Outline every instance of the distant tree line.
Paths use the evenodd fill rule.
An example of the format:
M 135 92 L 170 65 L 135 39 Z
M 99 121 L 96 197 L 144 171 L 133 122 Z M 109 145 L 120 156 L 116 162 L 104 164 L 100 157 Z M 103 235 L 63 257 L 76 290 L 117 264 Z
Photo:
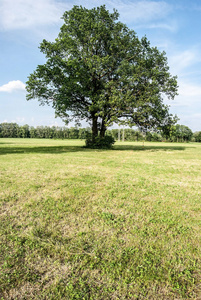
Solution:
M 85 139 L 90 129 L 86 128 L 87 129 L 83 128 L 71 127 L 72 128 L 54 126 L 50 127 L 51 126 L 39 126 L 35 127 L 27 125 L 19 126 L 18 124 L 14 123 L 1 123 L 0 126 L 0 137 L 5 138 L 37 138 L 58 139 Z
M 15 123 L 0 123 L 0 138 L 30 138 L 63 139 L 86 139 L 91 132 L 90 128 L 67 127 L 49 126 L 39 126 L 35 127 L 27 125 L 21 126 Z M 160 132 L 153 132 L 149 131 L 145 133 L 138 130 L 130 129 L 127 128 L 123 129 L 111 129 L 106 131 L 106 135 L 112 136 L 115 140 L 136 141 L 155 141 L 188 142 L 192 141 L 195 142 L 201 142 L 201 131 L 194 132 L 186 126 L 177 124 L 171 127 L 168 133 Z

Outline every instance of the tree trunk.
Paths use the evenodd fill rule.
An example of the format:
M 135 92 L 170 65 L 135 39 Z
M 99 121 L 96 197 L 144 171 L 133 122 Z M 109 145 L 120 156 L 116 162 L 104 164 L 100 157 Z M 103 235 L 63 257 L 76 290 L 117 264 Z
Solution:
M 104 119 L 102 119 L 102 121 L 100 133 L 100 137 L 102 137 L 102 139 L 105 135 L 106 129 L 108 128 L 106 128 Z
M 92 114 L 92 140 L 93 142 L 98 135 L 98 117 L 96 116 L 94 115 L 96 114 Z

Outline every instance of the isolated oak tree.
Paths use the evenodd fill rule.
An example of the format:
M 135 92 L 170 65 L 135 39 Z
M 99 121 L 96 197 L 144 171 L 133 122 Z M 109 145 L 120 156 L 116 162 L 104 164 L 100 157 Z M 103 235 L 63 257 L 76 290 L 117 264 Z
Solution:
M 54 42 L 43 41 L 40 45 L 40 49 L 46 56 L 47 60 L 44 65 L 39 65 L 34 72 L 30 75 L 26 84 L 27 94 L 27 100 L 37 98 L 42 105 L 47 104 L 52 105 L 55 111 L 55 115 L 60 117 L 67 123 L 73 119 L 78 123 L 86 119 L 91 125 L 93 138 L 99 135 L 104 138 L 106 128 L 114 123 L 135 126 L 144 129 L 157 128 L 171 125 L 174 121 L 174 117 L 169 114 L 169 107 L 162 102 L 164 95 L 173 100 L 177 92 L 177 84 L 176 77 L 170 75 L 166 55 L 155 47 L 151 47 L 146 37 L 139 39 L 134 31 L 129 29 L 126 25 L 118 21 L 119 14 L 115 9 L 112 14 L 103 6 L 91 9 L 87 9 L 81 6 L 75 6 L 70 10 L 65 12 L 63 16 L 64 23 L 57 37 Z

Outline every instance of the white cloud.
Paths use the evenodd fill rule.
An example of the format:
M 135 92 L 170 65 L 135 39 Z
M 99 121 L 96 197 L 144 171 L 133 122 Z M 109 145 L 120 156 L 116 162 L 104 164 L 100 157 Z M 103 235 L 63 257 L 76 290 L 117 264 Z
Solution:
M 8 92 L 10 93 L 14 91 L 24 91 L 25 89 L 25 84 L 19 80 L 15 80 L 17 81 L 11 81 L 6 84 L 5 84 L 1 86 L 0 87 L 0 92 Z
M 200 100 L 201 98 L 201 85 L 191 84 L 192 83 L 181 82 L 179 88 L 179 93 L 181 96 L 190 97 L 199 97 Z
M 76 5 L 82 5 L 88 8 L 105 4 L 107 9 L 111 11 L 115 8 L 120 13 L 120 17 L 122 21 L 126 23 L 130 23 L 134 24 L 139 23 L 142 25 L 142 22 L 146 23 L 150 21 L 163 19 L 164 17 L 168 15 L 172 8 L 167 2 L 163 1 L 156 1 L 138 0 L 134 1 L 116 0 L 98 0 L 100 1 L 94 0 L 83 0 L 81 1 L 76 1 Z
M 145 28 L 143 27 L 150 29 L 163 29 L 167 30 L 171 32 L 176 32 L 178 28 L 178 26 L 176 22 L 175 21 L 171 21 L 167 23 L 160 23 L 162 22 L 157 23 L 153 23 L 147 24 L 147 26 L 144 25 L 140 26 L 136 26 L 139 28 L 141 27 Z
M 17 119 L 17 123 L 22 124 L 20 123 L 24 123 L 25 119 L 24 117 L 17 117 L 16 121 Z
M 50 127 L 54 127 L 55 126 L 56 127 L 61 125 L 61 122 L 58 123 L 57 121 L 51 121 L 51 124 L 50 122 L 48 126 Z M 64 126 L 63 124 L 62 126 Z
M 64 11 L 68 9 L 68 5 L 64 5 L 64 3 L 53 0 L 1 0 L 0 5 L 0 29 L 6 30 L 21 29 L 27 29 L 31 27 L 37 27 L 52 24 L 59 23 Z
M 193 117 L 198 118 L 199 118 L 199 122 L 201 119 L 201 113 L 197 113 L 193 114 Z
M 110 5 L 113 4 L 113 6 L 117 8 L 120 13 L 121 11 L 121 17 L 127 21 L 136 23 L 139 22 L 146 22 L 160 19 L 161 20 L 163 18 L 170 12 L 171 8 L 166 2 L 162 1 L 137 1 L 133 2 L 129 1 L 125 3 L 124 1 L 109 1 Z
M 185 69 L 188 69 L 189 72 L 189 67 L 201 62 L 200 56 L 199 54 L 199 50 L 193 49 L 186 49 L 188 50 L 178 52 L 178 53 L 173 54 L 170 56 L 169 57 L 169 63 L 174 71 L 174 73 L 178 74 L 183 73 Z
M 68 0 L 64 1 L 58 0 L 1 0 L 0 5 L 0 29 L 6 30 L 21 29 L 26 29 L 32 27 L 39 27 L 45 25 L 58 24 L 62 21 L 60 19 L 65 11 L 71 9 L 73 5 L 81 5 L 89 8 L 99 6 L 105 4 L 107 8 L 111 11 L 116 8 L 120 14 L 120 17 L 123 22 L 130 23 L 140 23 L 141 26 L 143 22 L 145 23 L 156 20 L 162 20 L 171 11 L 171 7 L 166 1 L 146 1 L 148 0 L 140 1 L 108 0 L 102 1 L 92 0 L 72 1 Z M 160 24 L 168 29 L 170 25 Z
M 178 111 L 178 115 L 180 114 L 183 109 L 189 109 L 187 110 L 197 107 L 198 111 L 200 111 L 201 109 L 201 86 L 197 84 L 190 82 L 189 82 L 186 80 L 179 80 L 179 87 L 178 91 L 179 95 L 175 97 L 175 100 L 170 103 L 169 101 L 164 101 L 168 104 L 171 104 L 171 107 L 177 107 Z
M 6 120 L 6 123 L 15 123 L 23 125 L 25 120 L 25 118 L 23 117 L 18 117 L 14 119 L 10 119 L 12 120 L 8 122 Z

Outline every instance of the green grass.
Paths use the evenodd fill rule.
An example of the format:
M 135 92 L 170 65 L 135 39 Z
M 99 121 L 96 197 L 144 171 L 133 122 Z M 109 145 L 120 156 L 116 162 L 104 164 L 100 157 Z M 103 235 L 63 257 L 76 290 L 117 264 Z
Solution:
M 113 150 L 93 150 L 82 148 L 84 141 L 69 140 L 0 139 L 0 299 L 136 299 L 200 299 L 201 293 L 201 144 L 147 143 L 116 143 Z

